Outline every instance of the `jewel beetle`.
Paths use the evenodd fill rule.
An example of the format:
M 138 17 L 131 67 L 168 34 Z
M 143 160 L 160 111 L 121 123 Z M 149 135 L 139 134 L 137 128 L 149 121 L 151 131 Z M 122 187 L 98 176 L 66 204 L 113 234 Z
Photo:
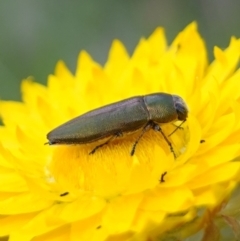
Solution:
M 95 109 L 77 117 L 65 123 L 54 129 L 47 134 L 47 139 L 50 141 L 46 144 L 52 145 L 57 144 L 84 144 L 94 142 L 105 138 L 109 138 L 104 143 L 96 146 L 89 154 L 92 154 L 99 148 L 107 144 L 115 138 L 141 129 L 141 132 L 136 140 L 133 144 L 132 149 L 130 154 L 133 155 L 136 147 L 139 141 L 147 130 L 152 129 L 160 132 L 169 146 L 171 151 L 174 155 L 176 157 L 171 143 L 160 127 L 163 124 L 170 123 L 179 120 L 185 122 L 188 116 L 188 112 L 187 105 L 181 97 L 177 95 L 173 95 L 166 93 L 161 92 L 152 94 L 144 96 L 136 96 Z

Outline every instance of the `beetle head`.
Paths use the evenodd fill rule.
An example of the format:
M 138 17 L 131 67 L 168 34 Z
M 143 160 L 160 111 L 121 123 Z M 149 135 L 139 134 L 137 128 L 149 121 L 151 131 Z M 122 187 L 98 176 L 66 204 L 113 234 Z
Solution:
M 182 98 L 176 95 L 173 95 L 173 99 L 176 111 L 178 115 L 178 120 L 186 121 L 185 120 L 187 119 L 188 113 L 188 109 L 185 103 Z

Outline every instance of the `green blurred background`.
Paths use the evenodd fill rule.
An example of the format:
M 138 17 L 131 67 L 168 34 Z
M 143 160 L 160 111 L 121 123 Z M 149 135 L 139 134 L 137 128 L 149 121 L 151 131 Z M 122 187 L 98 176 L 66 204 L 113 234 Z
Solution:
M 200 1 L 188 0 L 121 0 L 116 1 L 104 0 L 73 0 L 69 1 L 65 0 L 23 0 L 19 1 L 11 0 L 0 0 L 0 99 L 20 99 L 20 86 L 21 80 L 29 76 L 34 76 L 35 80 L 45 84 L 48 75 L 54 72 L 55 65 L 59 59 L 63 59 L 74 73 L 78 52 L 83 49 L 87 50 L 95 60 L 103 64 L 106 60 L 111 43 L 114 38 L 120 39 L 131 53 L 142 35 L 148 37 L 157 26 L 164 26 L 170 44 L 177 33 L 195 19 L 198 23 L 200 32 L 205 39 L 209 52 L 209 56 L 211 60 L 213 46 L 217 45 L 224 49 L 227 45 L 232 34 L 240 38 L 240 0 L 204 0 Z

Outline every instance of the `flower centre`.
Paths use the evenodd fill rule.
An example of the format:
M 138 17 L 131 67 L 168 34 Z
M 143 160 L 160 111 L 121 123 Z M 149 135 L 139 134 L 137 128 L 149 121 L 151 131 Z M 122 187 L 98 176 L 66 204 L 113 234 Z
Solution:
M 172 135 L 167 136 L 177 128 L 173 123 L 162 127 L 162 129 L 168 139 L 169 143 L 164 139 L 161 133 L 150 129 L 140 140 L 137 144 L 134 155 L 131 154 L 132 149 L 141 131 L 118 137 L 113 141 L 97 149 L 93 154 L 89 154 L 100 142 L 82 145 L 67 145 L 51 146 L 55 149 L 53 155 L 51 163 L 49 168 L 56 181 L 63 187 L 63 191 L 74 192 L 78 191 L 89 192 L 95 195 L 107 198 L 120 195 L 139 192 L 155 187 L 164 181 L 164 177 L 174 162 L 178 160 L 173 157 L 181 155 L 186 150 L 185 130 L 182 128 L 177 129 Z

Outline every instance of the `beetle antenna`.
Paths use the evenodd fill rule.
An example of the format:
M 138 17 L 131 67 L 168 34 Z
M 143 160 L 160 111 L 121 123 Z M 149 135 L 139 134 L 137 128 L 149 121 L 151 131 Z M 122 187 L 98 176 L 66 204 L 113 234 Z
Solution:
M 169 137 L 179 129 L 180 129 L 183 124 L 186 120 L 182 121 L 180 125 L 175 128 L 173 132 L 168 135 L 168 137 Z

